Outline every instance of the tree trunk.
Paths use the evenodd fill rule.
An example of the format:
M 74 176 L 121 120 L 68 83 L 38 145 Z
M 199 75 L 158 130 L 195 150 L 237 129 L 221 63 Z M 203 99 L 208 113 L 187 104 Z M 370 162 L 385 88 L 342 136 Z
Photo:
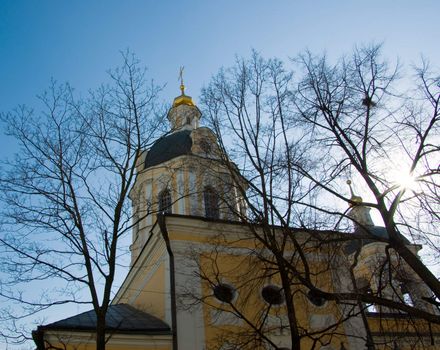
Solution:
M 97 313 L 96 335 L 96 350 L 105 350 L 106 344 L 106 336 L 105 332 L 106 324 L 105 315 L 100 309 Z

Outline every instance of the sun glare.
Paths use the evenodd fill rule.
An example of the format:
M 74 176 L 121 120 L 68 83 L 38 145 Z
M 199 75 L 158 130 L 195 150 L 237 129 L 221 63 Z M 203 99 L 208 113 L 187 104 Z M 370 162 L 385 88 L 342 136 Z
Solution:
M 407 172 L 408 171 L 400 170 L 402 171 L 397 171 L 393 173 L 392 180 L 393 184 L 397 185 L 400 189 L 402 189 L 415 190 L 416 186 L 416 182 L 415 177 Z

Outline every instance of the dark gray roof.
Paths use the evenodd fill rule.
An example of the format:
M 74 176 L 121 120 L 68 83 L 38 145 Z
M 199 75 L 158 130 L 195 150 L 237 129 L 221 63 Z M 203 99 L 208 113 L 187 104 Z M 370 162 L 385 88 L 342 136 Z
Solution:
M 368 231 L 364 230 L 363 228 L 357 227 L 354 232 L 353 239 L 349 241 L 345 248 L 345 252 L 348 254 L 351 254 L 356 251 L 361 247 L 371 243 L 378 242 L 373 237 L 369 240 L 368 235 L 374 236 L 380 239 L 389 239 L 388 233 L 385 227 L 377 226 L 372 226 L 368 227 Z M 357 236 L 361 237 L 363 238 L 354 238 Z
M 182 130 L 160 138 L 158 141 L 156 141 L 148 152 L 144 163 L 146 168 L 162 163 L 177 157 L 183 155 L 191 154 L 192 140 L 190 135 L 192 130 Z
M 170 328 L 165 322 L 145 312 L 140 311 L 129 305 L 125 304 L 118 304 L 114 305 L 110 305 L 107 312 L 106 323 L 106 331 L 114 331 L 118 333 L 162 334 L 170 334 Z M 59 330 L 82 331 L 94 331 L 96 328 L 96 312 L 92 310 L 50 324 L 38 327 L 38 331 L 45 330 Z

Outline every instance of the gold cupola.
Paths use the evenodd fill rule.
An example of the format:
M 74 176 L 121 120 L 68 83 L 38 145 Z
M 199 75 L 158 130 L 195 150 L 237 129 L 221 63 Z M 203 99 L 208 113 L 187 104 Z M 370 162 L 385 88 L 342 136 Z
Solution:
M 189 96 L 185 95 L 185 86 L 183 83 L 183 79 L 180 86 L 181 94 L 181 95 L 176 97 L 173 102 L 172 108 L 173 106 L 173 108 L 178 106 L 181 105 L 195 106 L 191 96 Z

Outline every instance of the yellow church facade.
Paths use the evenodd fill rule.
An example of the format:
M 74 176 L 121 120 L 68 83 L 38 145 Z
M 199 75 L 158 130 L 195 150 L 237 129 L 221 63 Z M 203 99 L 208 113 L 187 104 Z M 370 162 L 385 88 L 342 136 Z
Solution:
M 202 114 L 182 88 L 182 95 L 176 97 L 168 116 L 172 130 L 143 153 L 137 165 L 137 180 L 130 194 L 133 205 L 134 223 L 131 247 L 131 265 L 127 277 L 113 299 L 108 316 L 107 349 L 183 350 L 292 349 L 285 295 L 281 288 L 280 275 L 261 270 L 268 266 L 254 252 L 264 256 L 265 251 L 251 230 L 261 230 L 258 226 L 251 228 L 239 220 L 239 215 L 246 215 L 246 205 L 236 186 L 247 186 L 235 169 L 226 169 L 219 160 L 225 156 L 219 150 L 214 133 L 209 129 L 198 125 Z M 321 335 L 318 342 L 306 337 L 302 340 L 301 349 L 337 350 L 342 349 L 368 349 L 367 339 L 371 336 L 378 349 L 436 349 L 440 329 L 430 327 L 424 322 L 408 322 L 403 318 L 387 317 L 382 311 L 380 319 L 375 312 L 361 313 L 356 305 L 350 307 L 311 295 L 305 287 L 297 285 L 291 300 L 298 311 L 296 321 L 300 328 Z M 94 349 L 93 312 L 88 312 L 48 325 L 39 327 L 34 338 L 39 349 L 61 348 L 74 349 Z M 354 250 L 331 251 L 327 248 L 311 250 L 316 286 L 331 292 L 347 290 L 349 281 L 347 268 Z M 367 280 L 374 289 L 371 277 L 374 272 L 374 258 L 384 253 L 384 244 L 376 242 L 363 245 L 358 259 L 365 261 L 355 269 L 356 279 Z M 369 223 L 368 210 L 360 206 L 351 210 L 358 221 Z M 339 271 L 326 270 L 327 257 L 340 254 Z M 307 246 L 307 242 L 313 240 L 307 232 L 299 232 L 296 237 Z M 260 326 L 266 338 L 253 338 L 255 324 Z M 421 282 L 414 281 L 413 296 L 422 290 Z M 285 254 L 294 254 L 294 246 L 285 248 Z M 437 342 L 432 343 L 432 333 Z

